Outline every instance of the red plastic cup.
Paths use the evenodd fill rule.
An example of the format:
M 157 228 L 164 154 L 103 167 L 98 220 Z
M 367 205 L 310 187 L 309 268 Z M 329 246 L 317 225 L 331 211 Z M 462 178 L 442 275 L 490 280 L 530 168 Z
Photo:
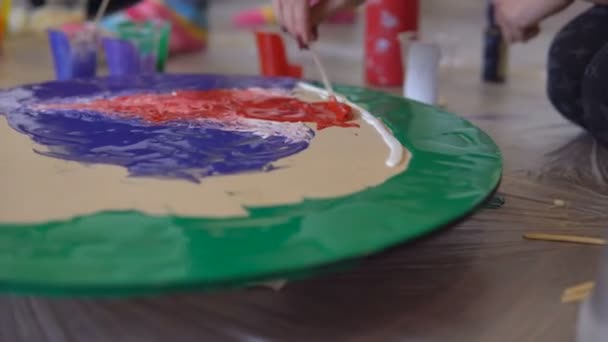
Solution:
M 412 32 L 417 35 L 419 28 L 419 0 L 376 0 L 368 2 L 366 9 L 366 21 L 365 50 L 366 58 L 365 73 L 367 83 L 376 86 L 401 86 L 403 82 L 404 69 L 402 62 L 401 50 L 398 35 L 403 32 Z
M 404 67 L 402 57 L 400 42 L 395 36 L 384 35 L 386 36 L 374 36 L 366 38 L 366 61 L 365 68 L 366 82 L 371 85 L 386 87 L 394 87 L 403 85 L 404 75 Z
M 301 78 L 303 72 L 300 66 L 289 64 L 284 44 L 282 38 L 278 33 L 268 32 L 255 32 L 260 63 L 261 73 L 263 76 L 276 77 L 288 77 Z

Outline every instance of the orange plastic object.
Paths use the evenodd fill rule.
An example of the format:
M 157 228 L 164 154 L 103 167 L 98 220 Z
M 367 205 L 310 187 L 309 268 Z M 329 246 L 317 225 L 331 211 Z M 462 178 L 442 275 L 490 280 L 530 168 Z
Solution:
M 261 71 L 263 76 L 278 77 L 288 77 L 301 78 L 303 73 L 301 66 L 293 65 L 289 64 L 283 40 L 279 34 L 270 32 L 255 32 Z
M 4 41 L 5 36 L 8 26 L 11 4 L 11 0 L 0 0 L 0 47 L 2 44 L 3 39 Z

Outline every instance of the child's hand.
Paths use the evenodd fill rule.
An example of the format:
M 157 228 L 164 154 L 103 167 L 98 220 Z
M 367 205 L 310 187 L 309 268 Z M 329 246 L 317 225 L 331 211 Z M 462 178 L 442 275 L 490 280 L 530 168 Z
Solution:
M 274 9 L 280 24 L 284 29 L 298 39 L 300 45 L 305 46 L 317 39 L 317 26 L 328 17 L 341 10 L 358 6 L 366 0 L 273 0 Z
M 495 0 L 495 15 L 507 42 L 524 42 L 533 38 L 539 33 L 540 29 L 539 25 L 542 20 L 561 11 L 570 5 L 575 0 Z

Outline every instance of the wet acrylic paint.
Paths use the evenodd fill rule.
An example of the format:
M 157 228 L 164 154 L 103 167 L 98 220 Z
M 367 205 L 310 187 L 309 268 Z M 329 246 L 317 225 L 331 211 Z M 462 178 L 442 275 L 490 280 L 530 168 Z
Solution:
M 139 119 L 153 124 L 204 119 L 233 120 L 239 118 L 244 118 L 275 121 L 280 122 L 305 122 L 316 123 L 318 130 L 332 126 L 354 127 L 352 111 L 350 107 L 334 100 L 310 103 L 298 99 L 285 93 L 270 92 L 266 90 L 250 89 L 243 90 L 227 89 L 216 90 L 194 91 L 190 90 L 159 94 L 136 94 L 89 101 L 81 103 L 47 105 L 40 108 L 59 110 L 62 109 L 91 111 L 108 113 L 122 118 Z
M 305 150 L 314 136 L 314 131 L 301 122 L 316 123 L 319 128 L 332 126 L 353 127 L 351 108 L 331 102 L 306 103 L 288 95 L 295 84 L 292 80 L 242 77 L 155 75 L 150 77 L 100 79 L 95 81 L 81 81 L 53 82 L 20 90 L 20 99 L 0 94 L 0 112 L 5 112 L 10 125 L 46 148 L 36 152 L 45 156 L 91 164 L 105 164 L 125 167 L 131 176 L 179 179 L 198 182 L 204 177 L 273 170 L 274 162 Z
M 264 137 L 246 132 L 235 132 L 220 126 L 214 128 L 204 124 L 199 126 L 180 123 L 162 125 L 123 121 L 110 118 L 106 115 L 87 112 L 64 111 L 43 113 L 26 111 L 27 118 L 20 119 L 19 128 L 31 137 L 36 143 L 47 147 L 48 151 L 36 151 L 40 154 L 51 157 L 91 164 L 99 163 L 126 167 L 131 176 L 184 179 L 196 182 L 207 176 L 233 174 L 247 172 L 270 170 L 273 162 L 305 150 L 313 136 L 312 130 L 304 134 L 304 139 L 293 141 L 284 136 L 276 135 Z

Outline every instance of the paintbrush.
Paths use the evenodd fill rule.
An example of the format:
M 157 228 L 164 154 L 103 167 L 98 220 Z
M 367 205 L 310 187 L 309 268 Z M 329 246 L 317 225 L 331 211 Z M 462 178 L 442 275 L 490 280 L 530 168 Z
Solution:
M 331 83 L 328 77 L 324 67 L 317 52 L 310 46 L 308 48 L 310 52 L 314 62 L 318 70 L 325 88 L 331 101 L 335 101 L 335 94 Z
M 100 22 L 106 11 L 110 0 L 103 0 L 96 14 L 94 21 L 94 25 L 98 31 L 99 29 L 100 31 Z
M 87 24 L 79 31 L 75 32 L 74 36 L 73 36 L 75 44 L 78 43 L 85 43 L 88 47 L 88 42 L 94 41 L 95 42 L 99 36 L 97 36 L 101 34 L 102 30 L 100 22 L 106 11 L 108 7 L 110 0 L 103 0 L 99 8 L 98 9 L 92 24 L 92 26 Z

